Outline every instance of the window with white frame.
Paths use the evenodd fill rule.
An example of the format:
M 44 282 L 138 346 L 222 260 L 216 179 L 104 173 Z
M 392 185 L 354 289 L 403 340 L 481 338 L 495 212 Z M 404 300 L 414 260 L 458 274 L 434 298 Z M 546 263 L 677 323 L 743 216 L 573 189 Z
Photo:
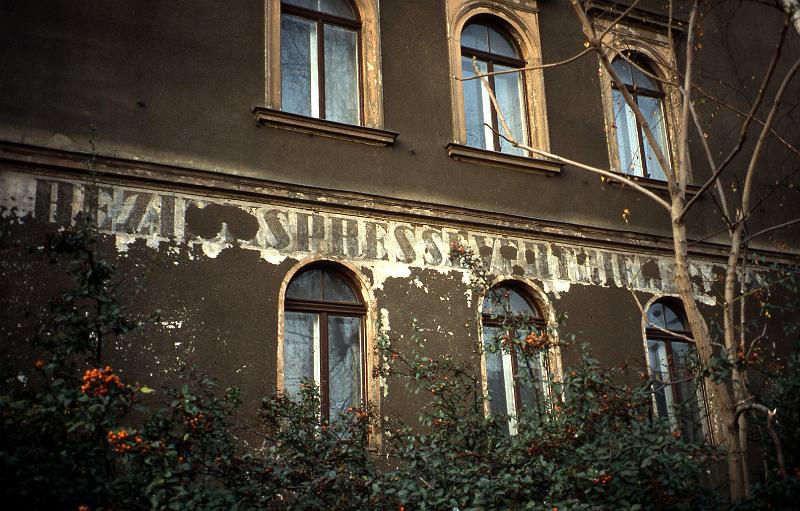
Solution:
M 304 268 L 294 275 L 286 288 L 284 306 L 283 386 L 288 395 L 296 396 L 304 379 L 319 386 L 322 418 L 333 421 L 348 408 L 362 406 L 366 400 L 365 359 L 365 324 L 366 307 L 356 290 L 356 286 L 348 274 L 332 264 L 315 264 Z
M 489 400 L 489 413 L 493 415 L 508 415 L 511 419 L 508 426 L 510 434 L 515 434 L 517 427 L 517 417 L 523 408 L 538 411 L 544 404 L 548 366 L 547 353 L 543 350 L 524 350 L 510 339 L 526 341 L 546 334 L 546 323 L 535 303 L 520 285 L 509 282 L 493 287 L 484 299 L 482 307 L 482 330 L 486 387 Z
M 683 317 L 682 308 L 679 302 L 670 300 L 659 300 L 651 305 L 647 311 L 646 341 L 647 345 L 647 358 L 652 380 L 654 411 L 657 416 L 669 420 L 673 428 L 683 434 L 685 440 L 698 443 L 704 439 L 704 424 L 707 417 L 706 402 L 703 385 L 699 384 L 695 369 L 696 365 L 695 345 L 691 340 L 691 334 Z

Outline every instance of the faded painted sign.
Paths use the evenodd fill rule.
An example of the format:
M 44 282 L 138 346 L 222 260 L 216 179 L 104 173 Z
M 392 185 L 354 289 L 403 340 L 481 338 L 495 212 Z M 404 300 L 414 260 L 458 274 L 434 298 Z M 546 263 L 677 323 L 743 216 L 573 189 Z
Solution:
M 216 257 L 220 251 L 236 247 L 260 252 L 263 259 L 275 264 L 287 258 L 301 259 L 310 255 L 343 259 L 371 267 L 376 278 L 408 275 L 411 267 L 430 268 L 445 272 L 454 270 L 448 256 L 451 243 L 458 242 L 473 248 L 493 274 L 525 277 L 541 281 L 547 291 L 566 292 L 574 284 L 624 288 L 655 293 L 674 293 L 672 258 L 573 245 L 545 240 L 401 221 L 389 218 L 372 218 L 305 208 L 212 198 L 132 187 L 49 178 L 8 172 L 0 174 L 0 199 L 3 205 L 47 222 L 68 226 L 80 214 L 85 215 L 100 231 L 116 237 L 118 250 L 124 251 L 131 242 L 142 240 L 155 250 L 164 242 L 173 246 L 200 245 L 207 257 Z M 715 303 L 710 288 L 723 270 L 720 266 L 696 261 L 690 268 L 698 297 L 706 303 Z M 200 217 L 217 219 L 208 224 L 195 220 Z

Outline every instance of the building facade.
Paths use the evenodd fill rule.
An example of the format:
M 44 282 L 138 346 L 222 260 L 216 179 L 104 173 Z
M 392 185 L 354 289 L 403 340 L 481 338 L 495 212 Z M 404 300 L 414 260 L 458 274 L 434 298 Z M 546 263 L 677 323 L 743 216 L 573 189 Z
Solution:
M 592 23 L 608 33 L 608 51 L 623 82 L 616 86 L 593 53 L 582 54 L 584 37 L 569 2 L 538 0 L 251 0 L 238 2 L 156 2 L 140 0 L 94 3 L 9 2 L 2 7 L 4 77 L 0 78 L 0 201 L 25 219 L 18 234 L 35 246 L 44 232 L 86 219 L 102 233 L 101 254 L 120 266 L 123 303 L 138 315 L 161 309 L 160 319 L 112 346 L 110 358 L 133 379 L 155 385 L 181 361 L 190 361 L 229 384 L 242 387 L 248 405 L 279 388 L 291 392 L 304 377 L 320 383 L 325 415 L 365 402 L 385 415 L 411 416 L 418 406 L 401 385 L 370 377 L 371 368 L 380 362 L 373 343 L 380 327 L 401 344 L 409 340 L 416 317 L 432 354 L 451 353 L 479 366 L 496 412 L 511 411 L 536 398 L 520 393 L 512 355 L 490 357 L 480 350 L 498 315 L 470 285 L 470 274 L 449 259 L 450 246 L 463 245 L 478 254 L 498 290 L 511 298 L 511 311 L 530 313 L 551 335 L 588 341 L 602 364 L 637 363 L 663 384 L 654 394 L 654 409 L 662 416 L 700 390 L 676 385 L 687 343 L 664 332 L 687 333 L 673 279 L 673 244 L 668 216 L 639 191 L 509 143 L 509 137 L 536 150 L 637 177 L 637 183 L 668 200 L 664 174 L 676 159 L 674 140 L 691 137 L 691 196 L 711 175 L 698 134 L 681 133 L 676 118 L 679 98 L 666 85 L 680 63 L 681 13 L 669 18 L 658 1 L 627 12 L 615 2 L 594 2 Z M 702 27 L 710 42 L 700 49 L 704 64 L 700 86 L 719 93 L 718 79 L 737 84 L 763 73 L 782 21 L 779 13 L 758 14 L 763 37 L 752 37 L 750 8 L 729 5 L 705 12 Z M 710 319 L 718 316 L 725 260 L 724 224 L 713 199 L 706 194 L 689 217 L 691 269 L 696 296 Z M 5 259 L 2 322 L 6 357 L 14 358 L 15 316 L 42 305 L 59 280 L 45 262 L 28 258 L 21 249 Z M 751 251 L 768 264 L 792 263 L 800 249 L 797 229 L 789 227 L 760 240 Z M 764 194 L 798 164 L 792 152 L 773 142 L 764 156 L 765 169 L 756 185 Z M 799 216 L 800 202 L 792 176 L 779 187 L 780 207 L 755 212 L 755 224 L 765 227 Z M 697 104 L 714 122 L 710 137 L 719 143 L 735 143 L 735 113 Z M 538 368 L 556 376 L 577 359 L 574 351 L 552 350 Z M 624 104 L 623 89 L 637 99 L 643 119 Z M 789 122 L 778 125 L 789 144 L 799 135 Z M 653 127 L 653 139 L 644 134 L 643 120 Z M 489 73 L 485 87 L 475 72 Z

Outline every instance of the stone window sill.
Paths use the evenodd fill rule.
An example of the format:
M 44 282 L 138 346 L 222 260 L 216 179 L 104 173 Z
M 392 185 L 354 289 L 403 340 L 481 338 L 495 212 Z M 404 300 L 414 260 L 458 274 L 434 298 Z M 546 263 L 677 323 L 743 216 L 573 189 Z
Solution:
M 319 136 L 376 146 L 392 146 L 399 133 L 379 129 L 353 125 L 299 115 L 263 107 L 254 107 L 253 112 L 259 125 L 299 132 Z
M 629 176 L 632 181 L 648 189 L 657 193 L 665 194 L 669 193 L 667 182 L 665 181 L 642 177 L 634 176 Z M 687 198 L 690 198 L 697 194 L 701 187 L 695 185 L 687 184 L 686 193 Z M 625 183 L 614 180 L 609 180 L 609 183 L 614 186 L 621 187 L 626 187 Z
M 446 146 L 449 156 L 454 159 L 462 161 L 496 167 L 518 170 L 550 176 L 559 174 L 563 165 L 561 163 L 545 159 L 512 155 L 463 145 L 454 143 L 451 143 Z

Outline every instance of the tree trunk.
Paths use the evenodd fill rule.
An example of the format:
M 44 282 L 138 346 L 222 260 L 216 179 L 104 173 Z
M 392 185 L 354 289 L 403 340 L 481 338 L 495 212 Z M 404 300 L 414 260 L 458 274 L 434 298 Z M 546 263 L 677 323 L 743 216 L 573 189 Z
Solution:
M 707 324 L 701 314 L 694 296 L 688 265 L 685 223 L 679 219 L 685 201 L 678 197 L 673 197 L 671 214 L 675 257 L 675 284 L 683 303 L 688 322 L 694 338 L 698 355 L 703 365 L 708 366 L 714 354 Z M 709 378 L 705 382 L 709 398 L 710 415 L 719 421 L 719 425 L 716 429 L 719 443 L 725 447 L 727 454 L 727 466 L 731 500 L 735 502 L 743 498 L 746 494 L 743 473 L 743 457 L 741 452 L 738 427 L 735 421 L 736 403 L 724 382 L 718 383 Z

